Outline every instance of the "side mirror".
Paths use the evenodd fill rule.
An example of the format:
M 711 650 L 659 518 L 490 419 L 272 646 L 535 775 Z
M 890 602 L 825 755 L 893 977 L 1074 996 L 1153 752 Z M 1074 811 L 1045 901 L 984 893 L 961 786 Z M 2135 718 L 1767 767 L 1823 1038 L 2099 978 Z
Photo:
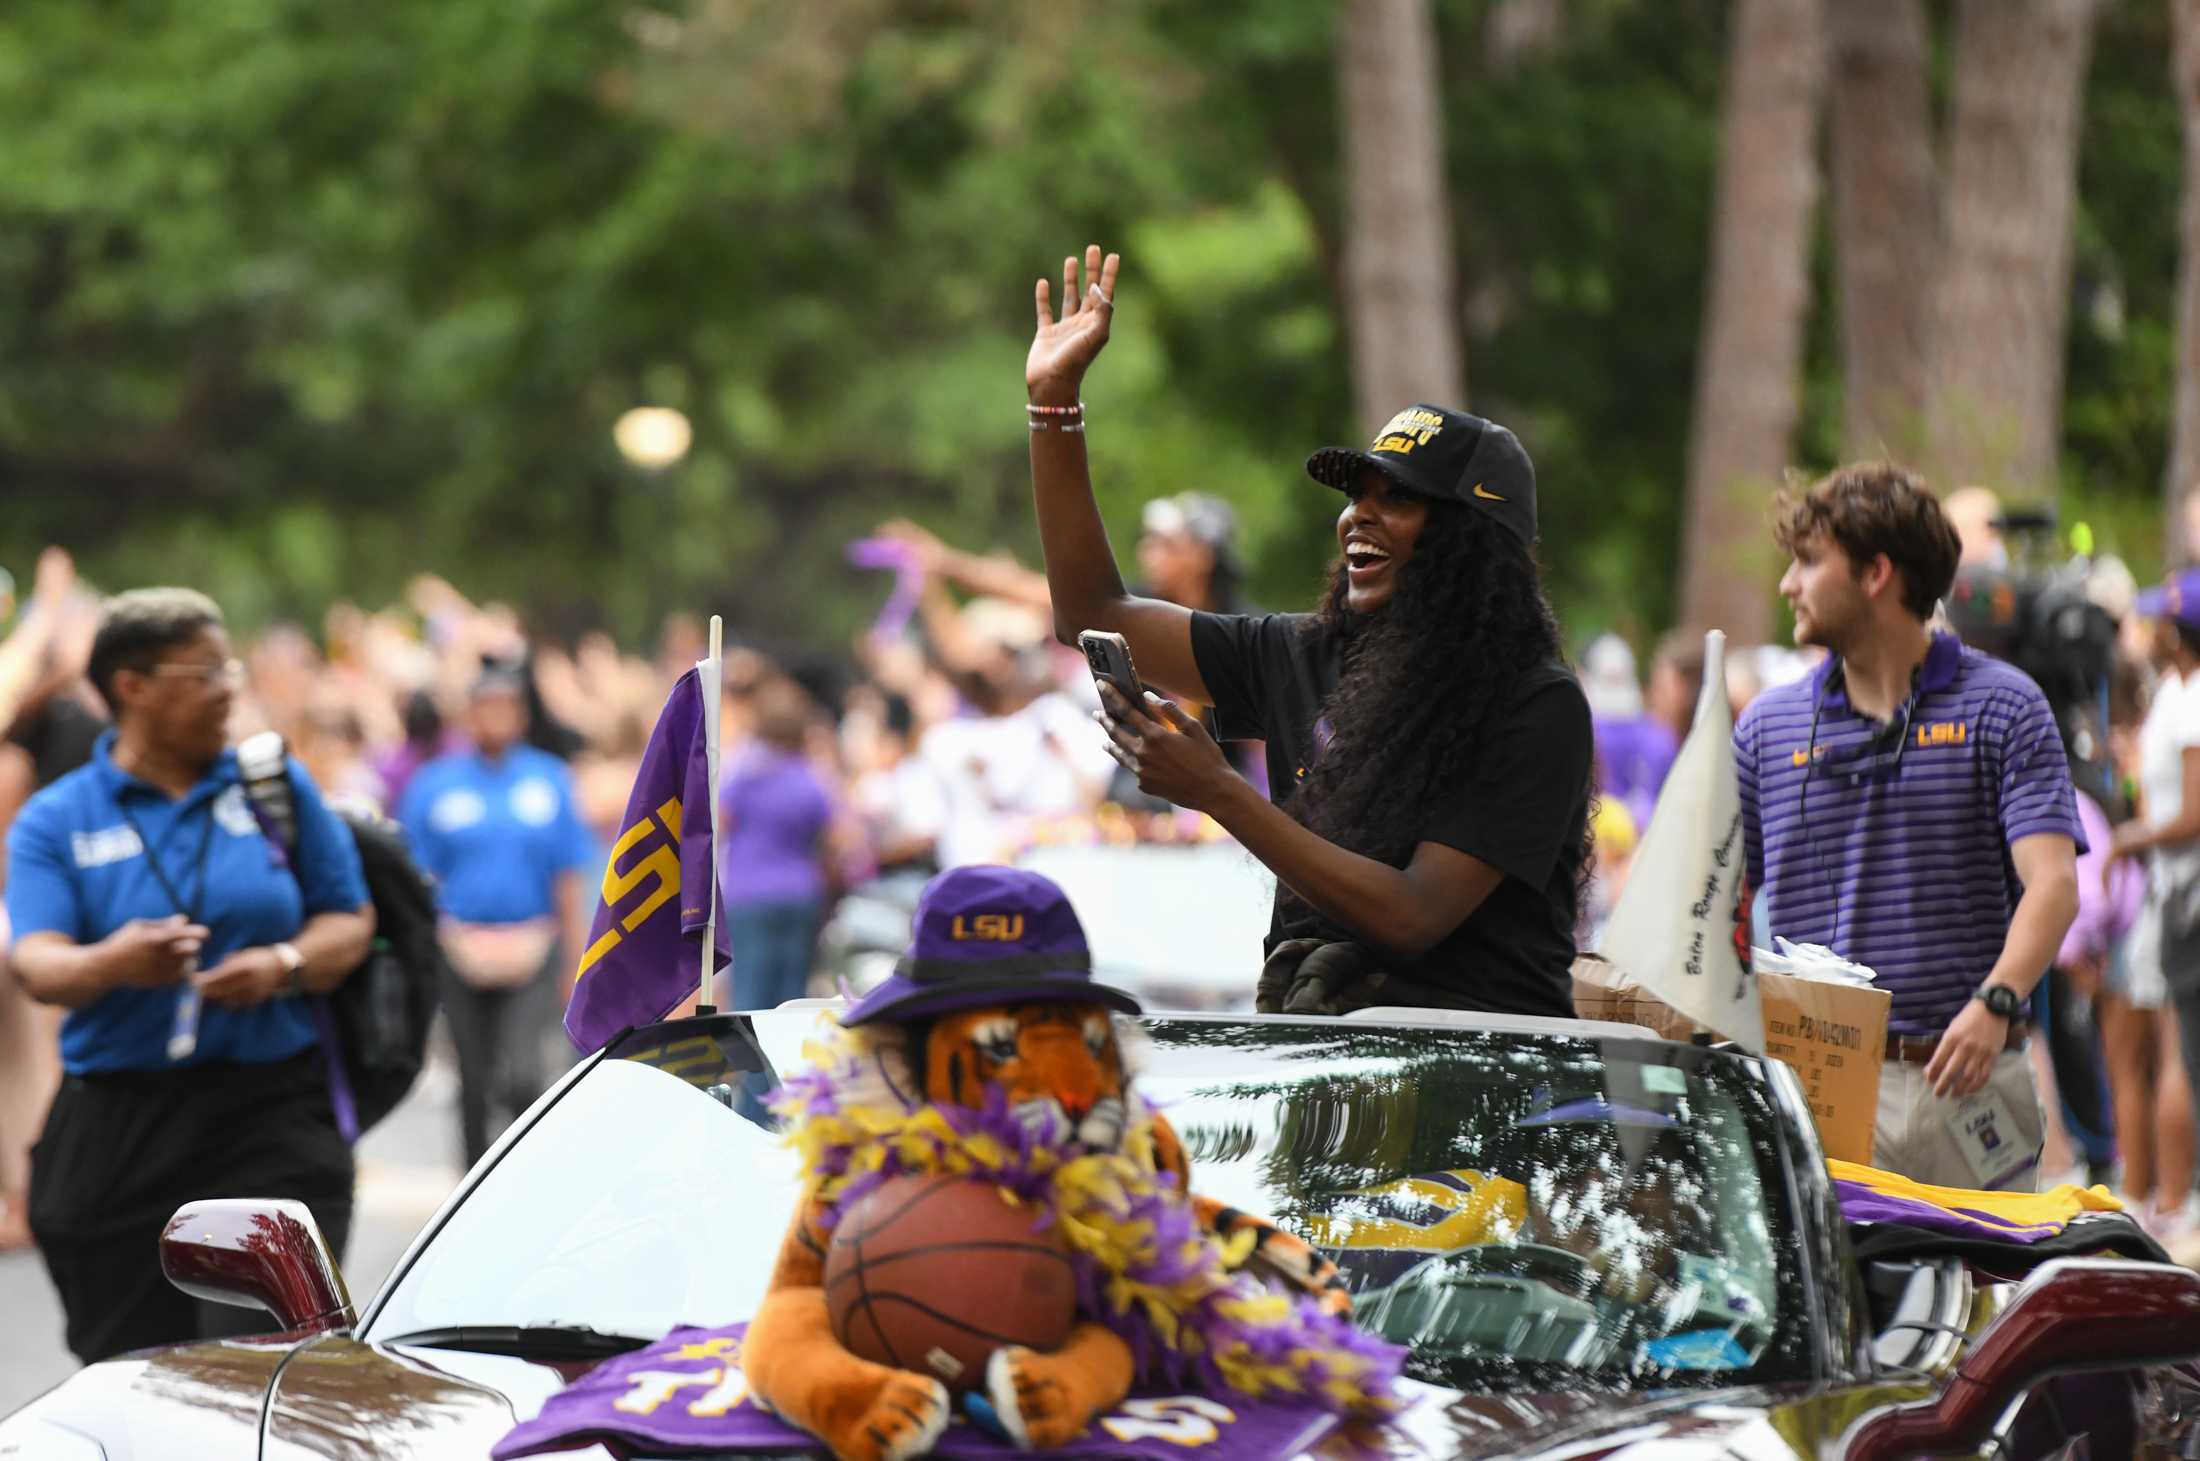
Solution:
M 1974 1449 L 1984 1444 L 2012 1401 L 2040 1380 L 2060 1373 L 2151 1368 L 2200 1358 L 2200 1272 L 2165 1264 L 2075 1258 L 2050 1261 L 2038 1268 L 1972 1348 L 1938 1400 L 1888 1410 L 1866 1420 L 1851 1434 L 1848 1461 L 1870 1461 Z
M 289 1199 L 214 1199 L 186 1203 L 170 1220 L 159 1239 L 162 1268 L 169 1281 L 186 1293 L 212 1302 L 267 1309 L 281 1330 L 319 1332 L 350 1327 L 357 1318 L 332 1253 L 305 1204 Z

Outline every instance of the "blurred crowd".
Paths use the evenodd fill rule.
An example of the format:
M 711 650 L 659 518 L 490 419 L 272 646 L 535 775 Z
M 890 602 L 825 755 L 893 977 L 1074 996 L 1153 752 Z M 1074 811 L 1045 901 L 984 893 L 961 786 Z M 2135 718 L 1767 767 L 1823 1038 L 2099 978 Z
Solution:
M 1056 642 L 1044 575 L 1006 556 L 967 552 L 908 522 L 889 522 L 848 550 L 852 571 L 878 574 L 885 607 L 843 654 L 774 656 L 734 634 L 725 659 L 722 882 L 736 1007 L 775 1003 L 831 978 L 818 937 L 851 891 L 906 906 L 934 870 L 1067 844 L 1184 843 L 1221 837 L 1208 819 L 1143 797 L 1102 749 L 1091 677 L 1079 651 Z M 645 744 L 672 683 L 707 651 L 699 619 L 672 615 L 643 653 L 595 633 L 567 646 L 531 633 L 521 613 L 422 575 L 391 605 L 335 604 L 315 627 L 280 622 L 242 640 L 233 735 L 278 730 L 332 801 L 367 805 L 400 821 L 444 891 L 447 949 L 472 993 L 446 1005 L 468 1081 L 461 1140 L 470 1159 L 546 1082 L 559 1011 Z M 2163 720 L 2182 686 L 2174 621 L 2145 615 L 2129 570 L 2107 557 L 2085 565 L 2086 594 L 2116 628 L 2101 779 L 2084 799 L 2096 843 L 2085 914 L 2051 983 L 2057 1063 L 2039 1068 L 2062 1116 L 2054 1160 L 2106 1174 L 2120 1161 L 2126 1188 L 2164 1230 L 2190 1225 L 2194 1135 L 2172 1002 L 2163 991 L 2161 925 L 2143 910 L 2200 893 L 2200 806 L 2188 856 L 2153 856 L 2150 872 L 2112 853 L 2118 824 L 2158 826 L 2181 815 L 2155 761 L 2200 743 L 2200 692 L 2174 735 Z M 1703 692 L 1703 639 L 1678 630 L 1654 643 L 1644 666 L 1617 634 L 1579 645 L 1580 675 L 1594 715 L 1600 799 L 1580 943 L 1590 948 L 1615 901 Z M 58 548 L 44 554 L 0 644 L 0 835 L 29 794 L 88 759 L 107 717 L 83 670 L 101 599 Z M 1137 550 L 1140 592 L 1201 608 L 1245 612 L 1235 522 L 1225 504 L 1190 492 L 1148 503 Z M 0 973 L 0 1246 L 20 1243 L 28 1150 L 55 1078 L 58 1011 L 35 1006 Z M 1771 645 L 1728 648 L 1724 692 L 1736 715 L 1762 690 L 1808 673 L 1812 654 Z M 2006 568 L 1997 511 L 1951 500 L 1971 565 Z M 1265 786 L 1260 746 L 1231 746 L 1239 770 Z
M 645 745 L 672 683 L 707 652 L 701 621 L 669 616 L 644 653 L 595 633 L 567 646 L 537 636 L 510 606 L 475 601 L 446 580 L 422 575 L 392 605 L 335 604 L 316 626 L 279 622 L 238 640 L 232 739 L 277 730 L 332 803 L 368 807 L 397 820 L 441 890 L 445 950 L 460 978 L 444 1002 L 462 1068 L 462 1152 L 470 1161 L 548 1080 L 561 1005 Z M 724 659 L 721 883 L 737 1007 L 798 996 L 819 971 L 817 940 L 837 900 L 854 888 L 903 904 L 942 865 L 1011 860 L 1035 846 L 1207 841 L 1220 835 L 1206 819 L 1142 797 L 1105 753 L 1090 715 L 1098 704 L 1082 655 L 1056 642 L 1042 575 L 1005 557 L 966 553 L 903 521 L 850 548 L 851 571 L 880 573 L 887 601 L 878 621 L 841 655 L 774 655 L 733 635 Z M 0 837 L 29 795 L 89 760 L 109 714 L 84 672 L 102 600 L 58 547 L 44 553 L 30 582 L 0 602 Z M 0 1248 L 23 1244 L 28 1155 L 57 1075 L 60 1010 L 31 1003 L 0 963 Z M 1234 519 L 1220 502 L 1190 493 L 1149 504 L 1138 551 L 1147 591 L 1201 607 L 1237 607 Z M 1262 775 L 1255 746 L 1240 749 L 1241 768 Z

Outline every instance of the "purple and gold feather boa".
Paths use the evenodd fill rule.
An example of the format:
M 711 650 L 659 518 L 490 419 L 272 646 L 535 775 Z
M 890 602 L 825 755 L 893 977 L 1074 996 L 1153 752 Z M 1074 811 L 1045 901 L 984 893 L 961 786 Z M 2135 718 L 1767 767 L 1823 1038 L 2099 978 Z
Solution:
M 1140 1101 L 1129 1100 L 1129 1124 L 1118 1151 L 1088 1152 L 1057 1124 L 1034 1132 L 1018 1121 L 999 1088 L 990 1089 L 983 1109 L 922 1103 L 900 1053 L 900 1032 L 834 1026 L 803 1050 L 809 1067 L 789 1076 L 771 1100 L 824 1206 L 824 1224 L 891 1177 L 950 1173 L 993 1184 L 1035 1209 L 1035 1225 L 1059 1224 L 1072 1253 L 1082 1312 L 1118 1333 L 1130 1347 L 1140 1382 L 1227 1389 L 1251 1398 L 1298 1398 L 1345 1416 L 1386 1418 L 1400 1407 L 1395 1387 L 1405 1351 L 1320 1310 L 1311 1296 L 1285 1293 L 1236 1268 L 1252 1235 L 1230 1246 L 1200 1225 L 1189 1202 L 1154 1160 L 1152 1112 Z

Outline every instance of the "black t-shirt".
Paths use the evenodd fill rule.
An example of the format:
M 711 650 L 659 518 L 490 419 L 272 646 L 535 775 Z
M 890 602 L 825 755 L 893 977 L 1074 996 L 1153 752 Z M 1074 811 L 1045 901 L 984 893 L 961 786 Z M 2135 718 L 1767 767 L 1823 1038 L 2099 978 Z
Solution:
M 98 737 L 108 728 L 108 722 L 68 694 L 58 694 L 23 715 L 7 730 L 7 740 L 25 750 L 34 761 L 36 785 L 42 788 L 90 761 Z
M 1473 913 L 1418 961 L 1393 972 L 1441 991 L 1457 1008 L 1571 1017 L 1571 967 L 1592 751 L 1591 721 L 1585 696 L 1571 671 L 1554 662 L 1523 677 L 1506 709 L 1488 724 L 1478 766 L 1451 797 L 1429 807 L 1420 837 L 1477 857 L 1506 875 Z M 1194 613 L 1192 645 L 1224 738 L 1264 738 L 1268 743 L 1271 788 L 1279 802 L 1302 777 L 1329 736 L 1321 712 L 1340 675 L 1339 651 L 1306 614 L 1229 616 Z M 1283 938 L 1281 884 L 1267 948 Z

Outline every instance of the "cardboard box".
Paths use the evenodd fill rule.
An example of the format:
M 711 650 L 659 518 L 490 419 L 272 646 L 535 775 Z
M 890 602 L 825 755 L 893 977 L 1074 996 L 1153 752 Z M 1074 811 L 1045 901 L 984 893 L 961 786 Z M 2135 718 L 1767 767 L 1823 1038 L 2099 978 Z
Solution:
M 1764 1015 L 1766 1052 L 1788 1063 L 1797 1073 L 1812 1110 L 1827 1157 L 1869 1165 L 1891 997 L 1883 990 L 1775 974 L 1758 975 Z M 1700 1028 L 1597 955 L 1584 954 L 1574 964 L 1574 1003 L 1579 1017 L 1637 1024 L 1673 1040 L 1691 1040 Z

